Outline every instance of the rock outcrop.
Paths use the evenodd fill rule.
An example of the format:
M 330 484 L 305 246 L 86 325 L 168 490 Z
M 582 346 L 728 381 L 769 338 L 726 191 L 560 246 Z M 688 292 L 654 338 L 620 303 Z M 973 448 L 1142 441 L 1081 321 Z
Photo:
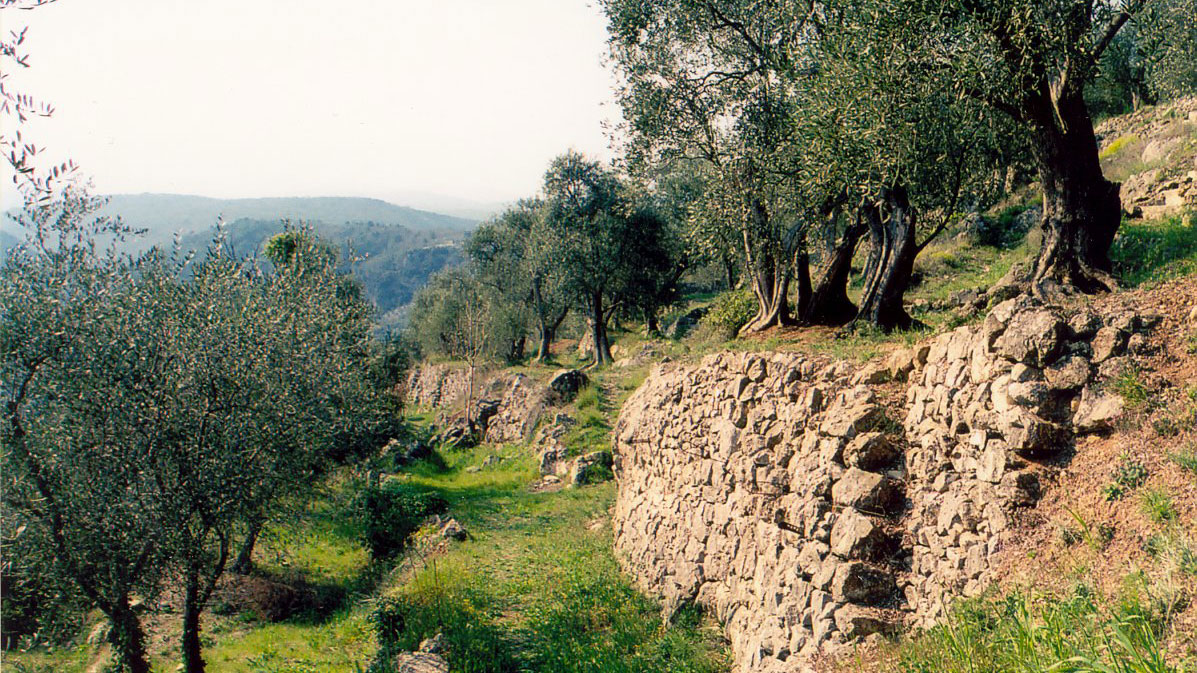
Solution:
M 863 367 L 790 353 L 711 355 L 696 365 L 659 365 L 624 407 L 613 434 L 619 492 L 614 512 L 616 546 L 622 562 L 645 590 L 662 598 L 667 613 L 692 600 L 711 610 L 724 624 L 740 671 L 800 671 L 812 657 L 903 626 L 933 624 L 954 597 L 979 594 L 991 580 L 992 560 L 1007 539 L 1018 510 L 1035 504 L 1048 474 L 1072 456 L 1075 434 L 1103 430 L 1121 411 L 1121 399 L 1102 386 L 1108 377 L 1127 370 L 1130 352 L 1147 347 L 1142 334 L 1157 322 L 1128 313 L 1069 312 L 1022 297 L 998 304 L 982 323 L 961 328 Z M 878 396 L 899 397 L 904 385 L 905 401 L 883 405 Z

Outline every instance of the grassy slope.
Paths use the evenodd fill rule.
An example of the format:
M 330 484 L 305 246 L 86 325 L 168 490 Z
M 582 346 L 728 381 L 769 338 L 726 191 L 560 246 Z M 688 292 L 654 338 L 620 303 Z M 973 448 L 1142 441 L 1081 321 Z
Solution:
M 616 491 L 613 483 L 549 492 L 534 492 L 528 488 L 539 476 L 530 449 L 516 444 L 445 453 L 443 468 L 423 463 L 398 474 L 396 478 L 439 491 L 450 502 L 450 511 L 472 534 L 467 542 L 442 545 L 427 557 L 415 553 L 385 569 L 371 564 L 346 511 L 360 480 L 343 473 L 330 482 L 313 504 L 264 536 L 257 553 L 259 568 L 272 577 L 302 576 L 309 584 L 336 589 L 349 595 L 342 608 L 325 617 L 265 623 L 248 614 L 205 614 L 205 658 L 212 673 L 354 673 L 368 668 L 378 648 L 370 615 L 380 599 L 422 595 L 456 586 L 482 597 L 496 616 L 495 629 L 510 647 L 518 670 L 639 671 L 715 672 L 729 667 L 720 629 L 696 617 L 663 627 L 657 606 L 637 592 L 619 570 L 613 552 L 608 516 Z M 577 454 L 607 447 L 609 427 L 623 399 L 644 378 L 644 367 L 602 372 L 571 409 L 580 424 L 567 440 Z M 84 644 L 52 652 L 11 653 L 5 657 L 6 671 L 83 673 L 107 661 L 106 645 L 98 651 Z M 164 614 L 146 620 L 155 671 L 174 671 L 178 661 L 178 615 Z M 573 653 L 568 663 L 548 661 L 546 652 Z M 499 465 L 471 471 L 493 455 L 504 457 Z M 552 370 L 527 366 L 526 373 L 543 378 Z M 412 414 L 416 423 L 427 423 L 431 414 Z

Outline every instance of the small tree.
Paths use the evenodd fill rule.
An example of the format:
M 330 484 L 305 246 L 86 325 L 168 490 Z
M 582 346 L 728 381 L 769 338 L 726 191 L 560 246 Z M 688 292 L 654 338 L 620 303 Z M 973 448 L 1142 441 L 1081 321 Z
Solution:
M 137 260 L 98 250 L 96 234 L 122 234 L 118 223 L 86 224 L 87 214 L 99 204 L 85 197 L 71 196 L 63 202 L 30 213 L 31 239 L 11 252 L 0 274 L 0 342 L 7 404 L 4 431 L 5 504 L 19 510 L 56 560 L 56 569 L 111 618 L 111 640 L 125 671 L 148 671 L 141 625 L 131 606 L 132 595 L 152 595 L 170 567 L 183 581 L 183 649 L 185 670 L 202 671 L 200 616 L 230 557 L 234 540 L 249 522 L 260 521 L 286 488 L 312 480 L 321 452 L 353 416 L 344 413 L 354 391 L 367 378 L 368 322 L 328 259 L 297 247 L 293 262 L 270 274 L 230 256 L 217 244 L 203 260 L 168 259 L 156 250 Z

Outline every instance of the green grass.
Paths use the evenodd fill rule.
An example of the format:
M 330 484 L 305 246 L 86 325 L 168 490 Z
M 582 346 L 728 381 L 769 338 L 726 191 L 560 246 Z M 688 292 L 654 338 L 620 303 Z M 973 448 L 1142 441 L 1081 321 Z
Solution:
M 1170 454 L 1169 457 L 1172 461 L 1183 469 L 1189 472 L 1194 476 L 1197 476 L 1197 450 L 1191 446 L 1182 452 Z
M 388 627 L 388 645 L 404 649 L 440 630 L 459 652 L 486 652 L 494 666 L 460 664 L 459 670 L 468 671 L 721 671 L 729 667 L 720 636 L 711 623 L 697 618 L 663 627 L 657 606 L 636 592 L 615 561 L 607 522 L 616 491 L 613 482 L 552 493 L 532 493 L 526 486 L 535 476 L 533 461 L 514 446 L 505 448 L 510 456 L 496 468 L 472 473 L 464 470 L 491 452 L 485 447 L 445 456 L 449 468 L 443 472 L 415 471 L 404 478 L 424 487 L 437 489 L 450 503 L 450 511 L 472 534 L 469 542 L 454 546 L 445 554 L 426 564 L 412 579 L 387 591 L 386 604 L 402 615 L 403 629 Z M 588 393 L 576 403 L 580 410 L 609 415 L 601 393 Z
M 572 455 L 579 455 L 601 450 L 609 449 L 611 424 L 609 418 L 613 411 L 605 399 L 599 381 L 594 381 L 580 392 L 574 402 L 576 425 L 562 439 Z
M 1163 282 L 1178 277 L 1197 273 L 1197 227 L 1184 225 L 1184 217 L 1178 215 L 1159 222 L 1149 223 L 1138 223 L 1124 222 L 1111 248 L 1111 256 L 1115 272 L 1124 283 L 1132 287 Z
M 916 260 L 915 270 L 922 274 L 922 281 L 907 292 L 906 299 L 913 302 L 921 299 L 932 303 L 945 301 L 955 292 L 979 288 L 986 289 L 994 285 L 1007 274 L 1014 264 L 1029 259 L 1038 246 L 1038 236 L 1033 228 L 1032 234 L 1023 239 L 1017 246 L 1007 249 L 997 247 L 974 245 L 954 240 L 946 240 L 933 245 Z M 951 260 L 951 267 L 945 267 L 946 260 Z M 925 320 L 925 316 L 915 316 Z
M 1099 159 L 1106 160 L 1113 157 L 1129 145 L 1137 143 L 1141 140 L 1138 135 L 1132 133 L 1126 134 L 1116 139 L 1099 154 Z
M 1001 599 L 980 599 L 959 603 L 944 624 L 931 629 L 901 647 L 898 653 L 898 669 L 904 673 L 1068 672 L 1083 673 L 1181 673 L 1187 669 L 1169 663 L 1161 643 L 1163 620 L 1158 613 L 1129 598 L 1114 606 L 1101 606 L 1090 590 L 1080 586 L 1071 596 L 1031 596 L 1016 593 Z
M 1144 409 L 1151 400 L 1151 393 L 1138 368 L 1134 367 L 1128 367 L 1109 383 L 1111 389 L 1122 397 L 1127 407 L 1131 409 Z
M 1141 506 L 1144 514 L 1157 524 L 1165 524 L 1175 521 L 1177 517 L 1177 512 L 1172 497 L 1165 490 L 1158 488 L 1144 490 L 1141 496 Z

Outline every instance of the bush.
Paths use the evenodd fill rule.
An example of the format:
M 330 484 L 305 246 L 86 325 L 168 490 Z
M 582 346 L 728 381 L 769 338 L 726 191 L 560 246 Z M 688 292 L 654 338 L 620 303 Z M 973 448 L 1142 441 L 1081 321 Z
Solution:
M 1119 500 L 1131 491 L 1145 483 L 1149 475 L 1147 468 L 1141 463 L 1131 458 L 1126 453 L 1119 458 L 1119 463 L 1112 475 L 1113 482 L 1103 487 L 1102 493 L 1107 501 Z
M 752 291 L 746 288 L 741 288 L 722 293 L 716 297 L 709 311 L 702 319 L 701 324 L 714 331 L 723 339 L 734 338 L 741 328 L 751 320 L 757 312 L 758 306 L 755 296 Z
M 380 559 L 391 558 L 402 550 L 411 536 L 419 527 L 423 519 L 429 515 L 444 512 L 447 508 L 447 503 L 442 496 L 434 492 L 415 488 L 398 482 L 387 482 L 380 486 L 368 488 L 361 492 L 358 510 L 361 520 L 361 535 L 373 558 Z
M 451 566 L 428 566 L 397 594 L 382 601 L 373 613 L 373 622 L 380 649 L 376 660 L 370 669 L 371 673 L 390 672 L 389 662 L 399 652 L 416 650 L 424 639 L 442 634 L 447 658 L 453 662 L 453 670 L 465 673 L 505 673 L 517 670 L 512 646 L 497 624 L 498 611 L 491 597 L 468 581 L 465 573 Z

